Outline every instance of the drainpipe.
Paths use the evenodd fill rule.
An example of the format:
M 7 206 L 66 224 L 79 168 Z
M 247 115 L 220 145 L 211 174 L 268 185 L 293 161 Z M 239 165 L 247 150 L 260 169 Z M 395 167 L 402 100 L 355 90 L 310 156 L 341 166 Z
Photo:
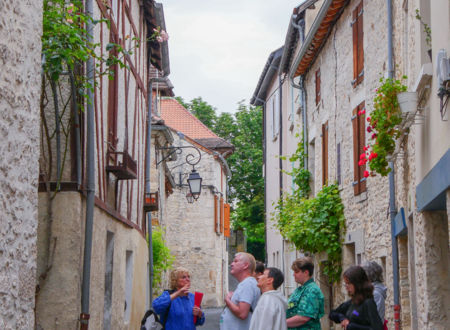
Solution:
M 148 110 L 146 122 L 147 126 L 146 143 L 146 152 L 145 175 L 145 195 L 150 194 L 151 190 L 150 174 L 151 162 L 151 130 L 152 132 L 151 123 L 153 101 L 152 98 L 153 82 L 162 82 L 166 81 L 165 78 L 151 78 L 149 81 L 148 92 L 147 96 L 148 102 Z M 153 267 L 153 260 L 152 237 L 152 222 L 151 211 L 146 212 L 147 222 L 148 246 L 149 261 L 148 265 L 149 277 L 149 308 L 152 305 L 153 289 L 152 283 L 154 274 Z
M 282 93 L 282 86 L 281 75 L 278 75 L 279 85 L 279 156 L 280 154 L 279 163 L 280 168 L 279 173 L 279 178 L 280 200 L 283 194 L 283 161 L 281 157 L 283 153 L 283 126 L 282 103 L 283 105 L 282 98 L 283 94 Z M 282 237 L 282 239 L 281 261 L 283 274 L 285 274 L 285 257 L 284 253 L 285 247 L 285 241 Z
M 95 158 L 94 141 L 95 137 L 94 124 L 94 109 L 93 104 L 94 94 L 92 90 L 88 88 L 87 91 L 88 99 L 92 101 L 87 103 L 86 117 L 87 125 L 86 170 L 87 174 L 86 193 L 86 215 L 85 234 L 82 283 L 81 309 L 80 320 L 80 330 L 87 330 L 89 326 L 89 317 L 90 273 L 92 247 L 93 225 L 94 208 L 95 186 Z M 92 56 L 89 56 L 86 66 L 87 80 L 90 86 L 94 86 L 94 60 Z M 86 22 L 87 38 L 87 47 L 91 48 L 93 42 L 93 23 L 89 18 Z M 86 16 L 93 17 L 93 0 L 86 0 L 85 4 L 86 8 Z
M 395 234 L 395 229 L 394 222 L 396 214 L 395 195 L 394 163 L 390 160 L 389 165 L 391 170 L 388 175 L 389 185 L 389 193 L 390 195 L 389 204 L 391 227 L 392 260 L 393 268 L 393 278 L 394 300 L 394 315 L 395 329 L 400 330 L 400 312 L 401 308 L 400 304 L 399 289 L 398 248 L 397 241 Z M 393 53 L 393 30 L 392 25 L 393 21 L 392 16 L 392 0 L 387 0 L 388 47 L 388 78 L 394 78 Z

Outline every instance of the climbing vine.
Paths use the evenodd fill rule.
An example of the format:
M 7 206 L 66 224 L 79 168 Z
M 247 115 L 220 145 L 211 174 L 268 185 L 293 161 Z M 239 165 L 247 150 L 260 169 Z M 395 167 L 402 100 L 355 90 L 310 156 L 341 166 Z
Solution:
M 152 237 L 153 259 L 153 270 L 154 272 L 152 286 L 156 289 L 155 292 L 157 294 L 158 289 L 161 289 L 162 277 L 163 273 L 171 268 L 172 265 L 175 258 L 171 253 L 170 249 L 166 246 L 164 238 L 164 232 L 162 228 L 158 227 L 152 231 Z M 148 234 L 147 236 L 147 245 L 148 243 Z
M 296 187 L 291 194 L 284 194 L 279 200 L 276 206 L 276 211 L 274 215 L 277 222 L 277 226 L 283 237 L 294 244 L 297 249 L 314 254 L 323 252 L 327 252 L 327 261 L 320 264 L 324 274 L 328 276 L 330 282 L 338 282 L 342 271 L 342 257 L 341 238 L 345 228 L 344 207 L 341 200 L 337 184 L 328 185 L 323 187 L 321 191 L 314 198 L 308 198 L 310 191 L 309 181 L 311 174 L 303 167 L 305 154 L 303 148 L 303 140 L 298 145 L 297 152 L 288 159 L 292 161 L 299 160 L 299 167 L 288 173 L 293 176 Z

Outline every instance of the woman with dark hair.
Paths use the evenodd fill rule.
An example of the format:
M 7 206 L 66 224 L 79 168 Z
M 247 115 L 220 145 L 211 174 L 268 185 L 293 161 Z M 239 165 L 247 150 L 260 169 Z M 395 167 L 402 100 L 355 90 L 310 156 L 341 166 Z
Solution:
M 345 302 L 335 309 L 330 312 L 329 318 L 333 321 L 341 324 L 344 329 L 349 330 L 383 330 L 383 324 L 379 316 L 375 302 L 373 298 L 373 286 L 369 280 L 363 268 L 359 266 L 351 266 L 343 273 L 343 278 L 347 292 L 351 299 Z

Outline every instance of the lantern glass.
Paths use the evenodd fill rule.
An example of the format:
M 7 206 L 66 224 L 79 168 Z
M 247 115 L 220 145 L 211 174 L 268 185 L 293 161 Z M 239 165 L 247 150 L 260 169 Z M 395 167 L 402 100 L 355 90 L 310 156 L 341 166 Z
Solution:
M 186 195 L 187 202 L 190 204 L 192 204 L 194 201 L 194 199 L 191 193 L 189 191 Z
M 201 193 L 201 185 L 202 179 L 196 170 L 192 170 L 187 181 L 188 181 L 189 188 L 193 198 L 196 200 L 198 199 Z

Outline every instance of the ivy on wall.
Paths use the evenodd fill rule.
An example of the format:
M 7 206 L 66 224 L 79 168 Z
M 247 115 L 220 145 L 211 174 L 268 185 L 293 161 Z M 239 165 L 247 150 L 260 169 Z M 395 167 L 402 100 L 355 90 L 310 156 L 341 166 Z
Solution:
M 277 226 L 283 237 L 293 243 L 297 249 L 314 254 L 317 253 L 326 252 L 328 261 L 320 263 L 325 275 L 329 278 L 330 282 L 338 282 L 342 271 L 342 237 L 345 230 L 345 226 L 344 207 L 341 200 L 337 184 L 333 184 L 323 187 L 316 197 L 308 198 L 310 191 L 309 183 L 311 174 L 308 170 L 304 169 L 304 157 L 306 156 L 303 147 L 303 140 L 298 145 L 297 152 L 288 159 L 292 161 L 299 161 L 299 166 L 287 174 L 293 175 L 296 186 L 292 193 L 283 195 L 279 200 L 276 206 L 276 211 L 274 215 L 277 222 Z

